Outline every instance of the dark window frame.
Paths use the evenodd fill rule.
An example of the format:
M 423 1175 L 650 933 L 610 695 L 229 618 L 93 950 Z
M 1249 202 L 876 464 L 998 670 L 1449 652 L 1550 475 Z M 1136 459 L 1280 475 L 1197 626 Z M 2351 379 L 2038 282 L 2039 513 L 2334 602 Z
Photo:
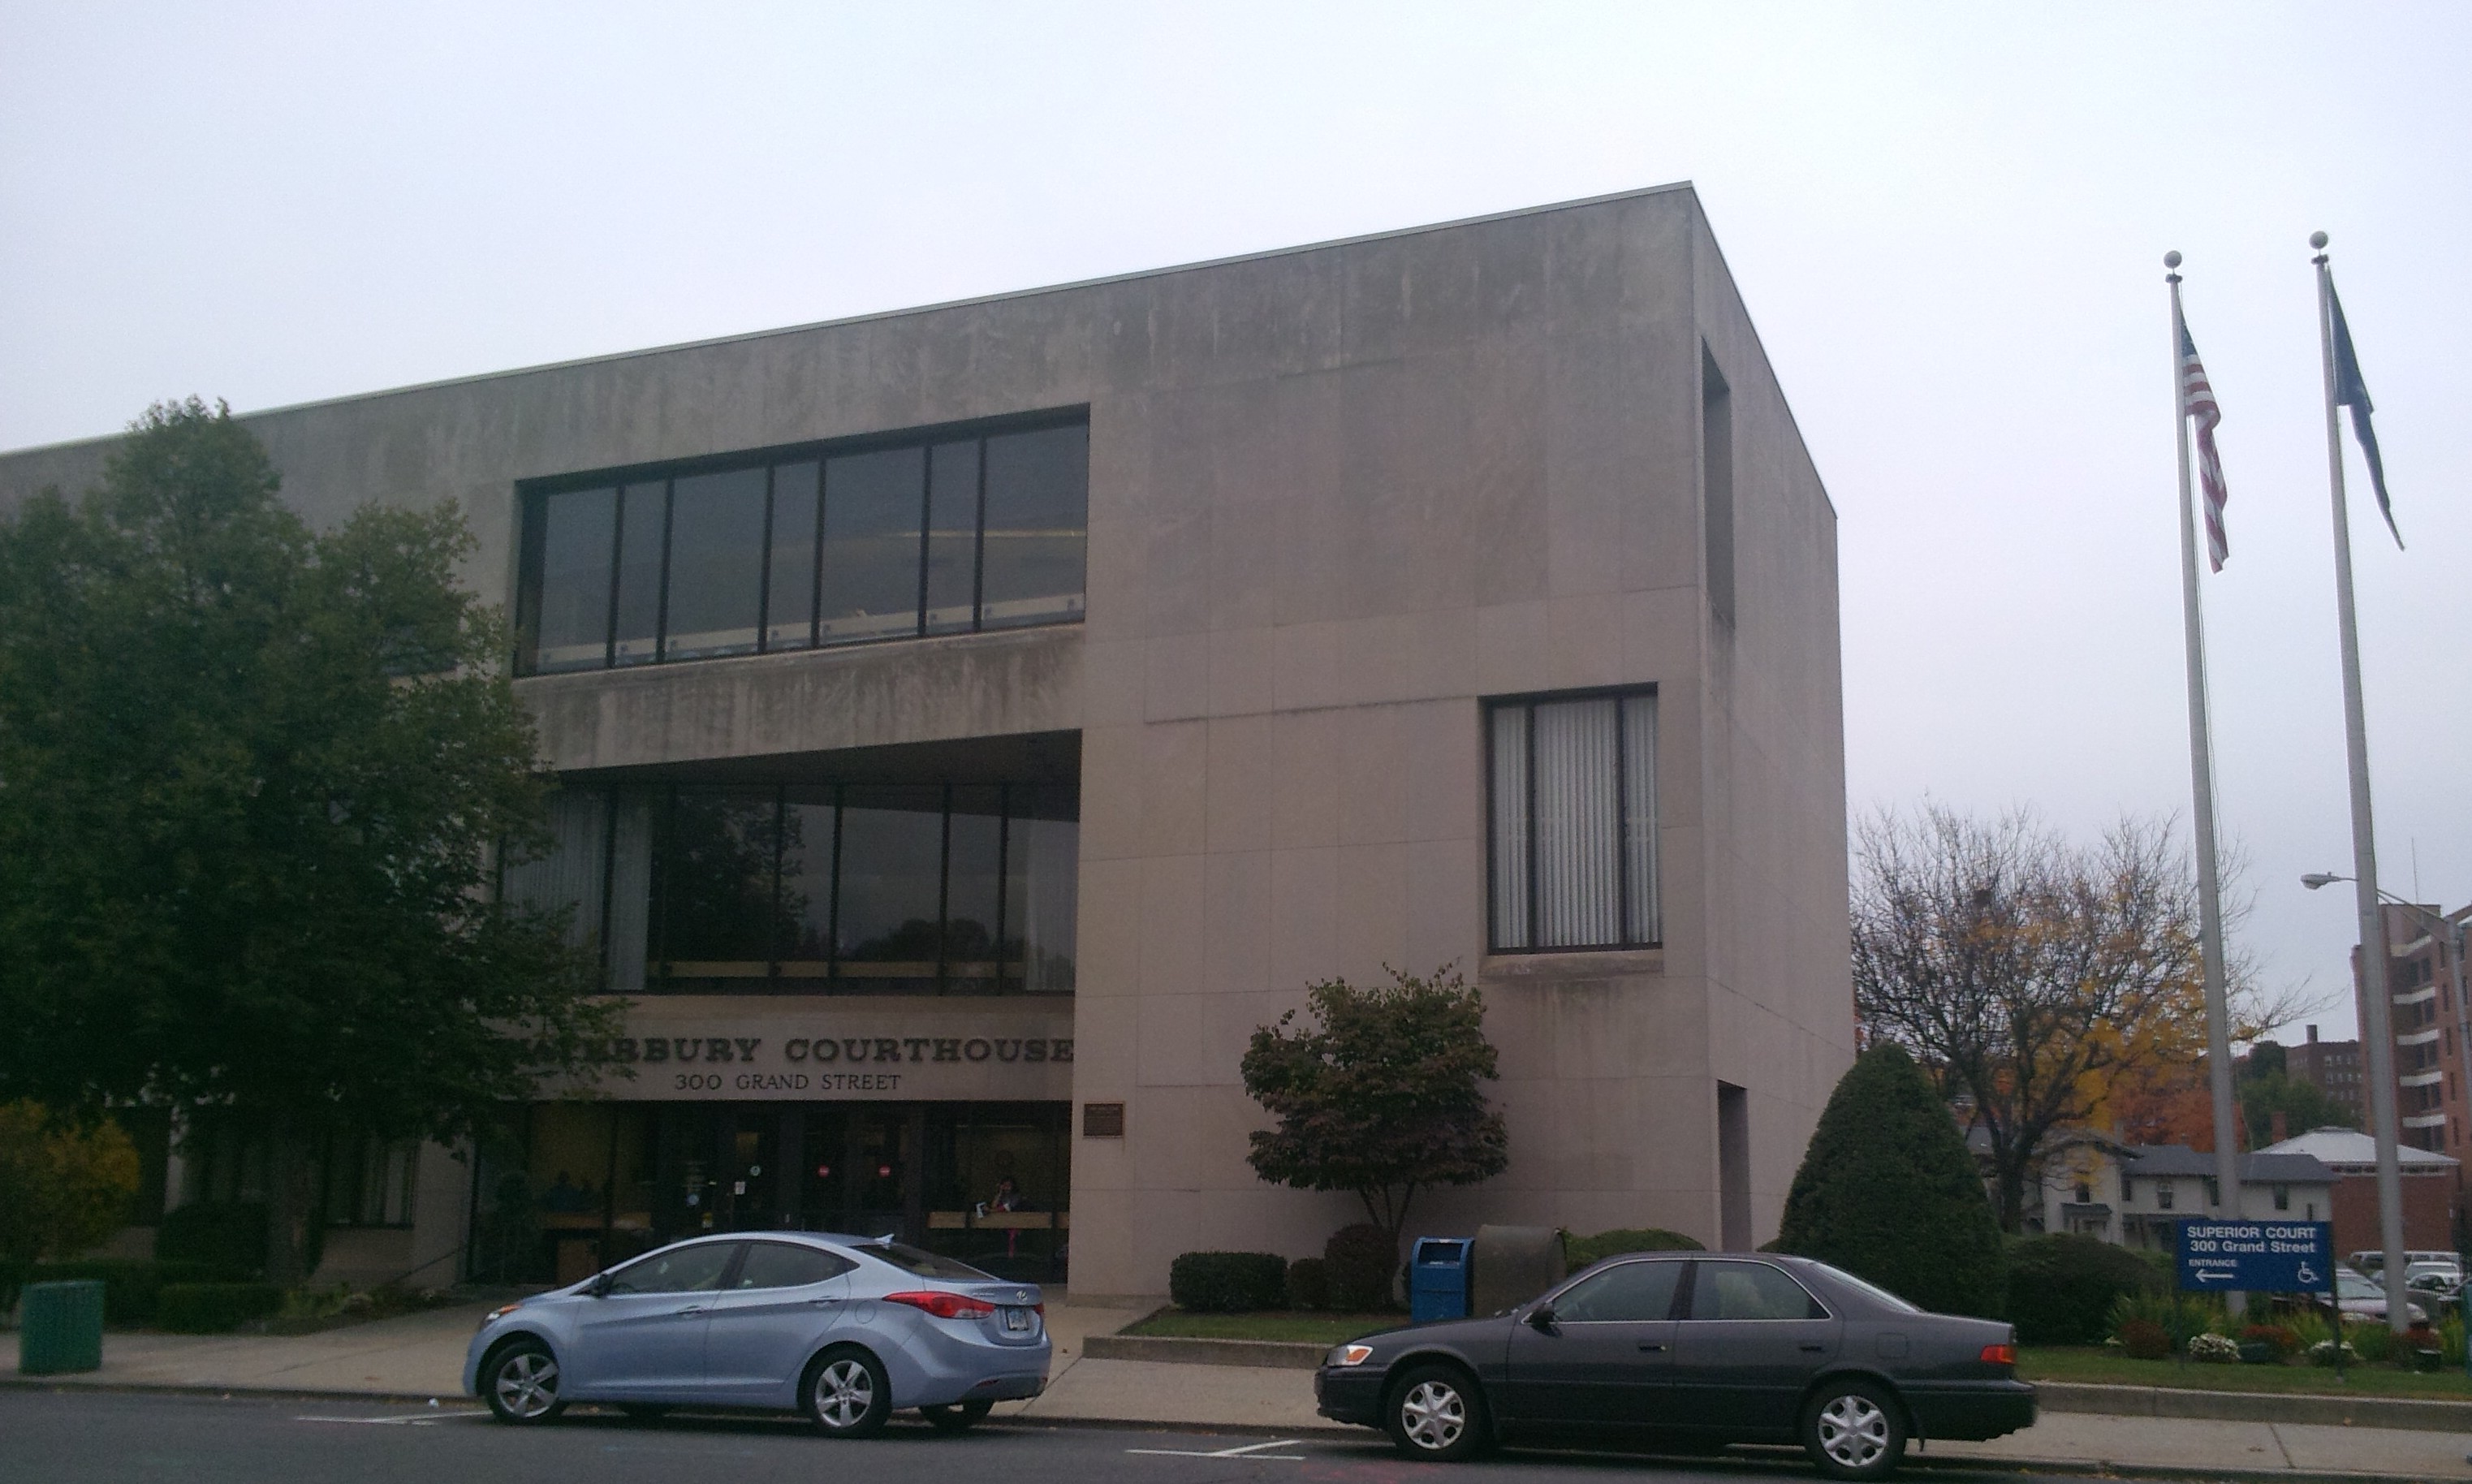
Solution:
M 1046 789 L 1065 788 L 1075 795 L 1074 819 L 1080 822 L 1077 785 L 1028 778 L 1010 778 L 977 784 L 996 790 L 998 829 L 995 903 L 991 948 L 996 969 L 993 992 L 973 993 L 950 973 L 951 840 L 957 794 L 964 785 L 949 778 L 930 785 L 940 792 L 938 945 L 935 996 L 1072 999 L 1076 991 L 1030 991 L 1030 945 L 1026 940 L 1007 951 L 1009 888 L 1017 835 L 1010 826 L 1017 818 L 1034 818 L 1015 809 Z M 788 792 L 794 788 L 830 794 L 833 823 L 826 891 L 825 974 L 811 982 L 817 987 L 791 992 L 782 990 L 787 943 L 774 938 L 759 989 L 745 993 L 796 993 L 846 997 L 867 996 L 876 992 L 847 988 L 858 981 L 841 977 L 840 922 L 848 790 L 874 785 L 847 780 L 792 783 L 781 781 L 737 785 L 744 792 L 770 791 L 772 822 L 769 895 L 773 926 L 781 929 Z M 680 790 L 713 786 L 671 781 L 632 789 L 652 794 L 650 829 L 655 860 L 649 870 L 643 994 L 697 993 L 665 987 L 676 982 L 668 956 L 670 874 L 657 864 L 674 826 L 674 814 Z M 605 808 L 598 875 L 605 927 L 594 945 L 603 973 L 607 974 L 614 946 L 607 927 L 615 905 L 617 806 Z M 577 785 L 614 795 L 628 785 Z M 505 891 L 503 864 L 497 881 L 498 894 Z
M 1059 617 L 987 627 L 985 609 L 988 441 L 1011 434 L 1090 425 L 1090 409 L 1084 405 L 833 440 L 808 442 L 683 460 L 631 465 L 517 482 L 516 641 L 511 662 L 515 676 L 591 673 L 588 669 L 538 670 L 535 657 L 544 595 L 547 501 L 554 495 L 606 487 L 615 488 L 607 616 L 605 620 L 603 671 L 747 656 L 673 658 L 666 652 L 677 482 L 681 477 L 761 468 L 767 473 L 755 655 L 857 647 L 930 636 L 926 619 L 934 449 L 939 443 L 977 443 L 970 628 L 939 631 L 937 637 L 1080 623 L 1087 607 Z M 910 632 L 826 642 L 822 632 L 822 562 L 826 512 L 831 504 L 827 461 L 855 454 L 915 447 L 921 453 L 915 615 Z M 815 461 L 819 513 L 815 524 L 807 643 L 775 647 L 772 638 L 772 559 L 777 467 Z M 662 490 L 661 549 L 655 623 L 650 656 L 620 667 L 615 652 L 628 490 L 656 485 Z M 1083 540 L 1087 539 L 1087 487 L 1083 491 Z
M 1652 682 L 1486 697 L 1480 704 L 1485 781 L 1486 879 L 1485 933 L 1488 955 L 1506 956 L 1651 950 L 1663 948 L 1663 873 L 1659 851 L 1654 908 L 1657 930 L 1654 937 L 1633 938 L 1630 920 L 1631 870 L 1628 841 L 1629 811 L 1624 701 L 1643 697 L 1657 700 L 1660 686 Z M 1622 924 L 1623 941 L 1603 944 L 1534 945 L 1539 917 L 1536 826 L 1535 709 L 1540 706 L 1594 700 L 1616 701 L 1614 760 L 1617 916 Z M 1496 887 L 1501 845 L 1496 832 L 1496 713 L 1511 707 L 1524 710 L 1523 742 L 1528 761 L 1522 775 L 1527 792 L 1524 890 L 1530 945 L 1508 945 L 1498 942 Z M 1652 771 L 1660 754 L 1652 738 L 1652 804 L 1655 781 Z

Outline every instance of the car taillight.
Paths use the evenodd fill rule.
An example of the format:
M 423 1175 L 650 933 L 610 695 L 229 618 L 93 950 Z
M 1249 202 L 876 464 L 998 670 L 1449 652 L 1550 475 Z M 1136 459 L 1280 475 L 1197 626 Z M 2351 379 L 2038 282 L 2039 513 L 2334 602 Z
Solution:
M 1979 1358 L 1983 1363 L 2012 1367 L 2016 1364 L 2016 1347 L 2012 1342 L 1983 1346 Z
M 995 1312 L 995 1304 L 961 1294 L 938 1291 L 904 1291 L 884 1295 L 885 1302 L 909 1305 L 942 1319 L 988 1317 Z

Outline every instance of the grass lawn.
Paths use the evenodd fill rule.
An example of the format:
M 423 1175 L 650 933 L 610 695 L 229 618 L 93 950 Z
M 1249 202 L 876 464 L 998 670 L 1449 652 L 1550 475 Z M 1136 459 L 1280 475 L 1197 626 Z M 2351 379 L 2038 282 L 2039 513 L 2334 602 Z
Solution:
M 1303 1342 L 1332 1345 L 1368 1332 L 1407 1325 L 1407 1314 L 1399 1312 L 1344 1314 L 1317 1311 L 1267 1311 L 1238 1314 L 1190 1313 L 1170 1306 L 1122 1331 L 1130 1335 Z
M 2345 1382 L 2338 1384 L 2334 1370 L 2305 1366 L 2199 1364 L 2170 1360 L 2135 1360 L 2104 1347 L 2020 1347 L 2018 1373 L 2025 1379 L 2250 1392 L 2314 1393 L 2427 1398 L 2472 1398 L 2472 1380 L 2460 1370 L 2428 1374 L 2367 1366 L 2347 1367 Z

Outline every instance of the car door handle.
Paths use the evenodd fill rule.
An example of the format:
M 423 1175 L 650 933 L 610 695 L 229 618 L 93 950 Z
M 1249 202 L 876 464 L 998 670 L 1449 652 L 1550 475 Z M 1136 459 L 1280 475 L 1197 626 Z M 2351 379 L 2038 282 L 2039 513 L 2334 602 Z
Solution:
M 1818 1353 L 1824 1352 L 1826 1346 L 1819 1344 L 1806 1343 L 1800 1345 L 1799 1349 L 1805 1352 Z
M 705 1305 L 688 1305 L 676 1311 L 673 1317 L 684 1317 L 699 1314 L 705 1311 Z
M 1637 1347 L 1638 1351 L 1652 1352 L 1662 1352 L 1667 1349 L 1666 1345 L 1660 1342 L 1640 1342 Z
M 834 1305 L 841 1302 L 839 1299 L 830 1297 L 819 1297 L 808 1300 L 810 1306 L 820 1307 Z

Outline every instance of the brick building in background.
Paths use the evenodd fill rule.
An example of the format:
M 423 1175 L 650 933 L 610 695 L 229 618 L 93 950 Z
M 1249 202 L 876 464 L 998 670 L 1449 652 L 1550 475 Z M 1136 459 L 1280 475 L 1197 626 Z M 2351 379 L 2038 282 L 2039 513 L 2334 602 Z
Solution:
M 2306 1026 L 2306 1041 L 2286 1050 L 2288 1074 L 2310 1083 L 2330 1100 L 2342 1106 L 2351 1115 L 2356 1126 L 2366 1126 L 2366 1113 L 2364 1106 L 2361 1042 L 2357 1040 L 2341 1041 L 2320 1041 L 2317 1025 Z

